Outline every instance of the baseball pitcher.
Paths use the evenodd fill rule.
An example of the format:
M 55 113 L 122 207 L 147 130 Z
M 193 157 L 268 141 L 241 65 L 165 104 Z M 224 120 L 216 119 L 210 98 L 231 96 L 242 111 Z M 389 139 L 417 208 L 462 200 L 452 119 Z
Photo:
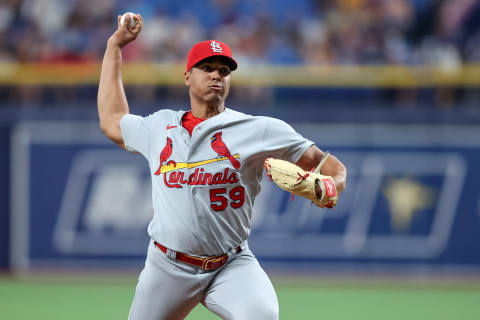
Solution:
M 105 135 L 125 150 L 141 154 L 148 160 L 151 177 L 154 214 L 147 231 L 151 238 L 144 269 L 140 274 L 129 316 L 133 320 L 184 319 L 199 302 L 223 319 L 279 319 L 279 307 L 273 285 L 248 246 L 254 200 L 260 191 L 260 184 L 264 171 L 279 187 L 309 199 L 318 206 L 330 208 L 335 206 L 346 183 L 346 168 L 336 157 L 320 150 L 309 140 L 301 136 L 288 123 L 269 117 L 251 116 L 225 107 L 225 101 L 229 92 L 232 72 L 238 68 L 230 48 L 220 41 L 212 40 L 195 43 L 188 54 L 184 76 L 190 99 L 189 111 L 161 110 L 145 117 L 130 113 L 122 82 L 122 48 L 137 37 L 142 30 L 143 20 L 141 14 L 133 14 L 122 19 L 119 15 L 117 30 L 108 40 L 102 67 L 98 95 L 98 110 L 101 128 Z

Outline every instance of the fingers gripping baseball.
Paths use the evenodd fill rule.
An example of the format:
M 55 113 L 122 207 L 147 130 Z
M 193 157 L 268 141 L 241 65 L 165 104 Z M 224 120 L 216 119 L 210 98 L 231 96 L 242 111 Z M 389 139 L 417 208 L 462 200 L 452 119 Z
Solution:
M 143 27 L 143 17 L 139 14 L 130 13 L 126 13 L 123 15 L 119 15 L 117 18 L 117 29 L 112 37 L 115 39 L 119 46 L 123 48 L 125 46 L 129 43 L 135 40 L 141 31 Z

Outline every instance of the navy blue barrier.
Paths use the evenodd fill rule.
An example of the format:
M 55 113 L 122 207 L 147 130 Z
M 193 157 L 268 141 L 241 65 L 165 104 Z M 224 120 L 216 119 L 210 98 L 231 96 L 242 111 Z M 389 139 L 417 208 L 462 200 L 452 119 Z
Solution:
M 425 267 L 480 267 L 480 167 L 480 127 L 464 125 L 408 125 L 296 124 L 295 128 L 325 150 L 329 150 L 345 163 L 348 169 L 348 186 L 335 210 L 319 209 L 300 197 L 290 201 L 290 195 L 264 178 L 261 193 L 256 202 L 250 246 L 259 258 L 267 265 L 284 269 L 301 264 L 306 268 L 364 266 L 406 268 L 413 265 Z M 102 135 L 96 122 L 25 122 L 16 127 L 12 134 L 12 195 L 11 216 L 13 224 L 10 246 L 13 269 L 25 269 L 41 267 L 120 266 L 141 266 L 148 241 L 146 228 L 152 214 L 150 181 L 147 163 L 142 157 L 121 151 Z
M 9 238 L 10 234 L 9 229 L 9 202 L 10 198 L 9 175 L 9 153 L 8 151 L 10 147 L 9 138 L 9 128 L 0 125 L 0 201 L 0 269 L 8 267 L 9 253 Z

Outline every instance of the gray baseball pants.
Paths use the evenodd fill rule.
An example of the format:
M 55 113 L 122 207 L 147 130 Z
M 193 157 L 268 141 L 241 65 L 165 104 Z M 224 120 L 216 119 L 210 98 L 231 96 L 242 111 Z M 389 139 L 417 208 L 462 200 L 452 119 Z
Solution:
M 145 266 L 140 275 L 128 320 L 157 320 L 184 319 L 197 304 L 201 303 L 208 309 L 224 319 L 247 320 L 278 319 L 279 308 L 277 298 L 272 283 L 248 247 L 247 243 L 242 244 L 242 252 L 237 254 L 229 253 L 228 261 L 226 265 L 214 271 L 205 271 L 200 268 L 170 259 L 150 241 Z

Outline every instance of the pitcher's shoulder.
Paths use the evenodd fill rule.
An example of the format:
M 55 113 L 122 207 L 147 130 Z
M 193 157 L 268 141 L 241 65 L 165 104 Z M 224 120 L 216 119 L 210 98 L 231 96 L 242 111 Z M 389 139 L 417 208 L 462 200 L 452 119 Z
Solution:
M 278 120 L 276 119 L 271 117 L 265 116 L 260 116 L 247 114 L 242 112 L 227 108 L 226 107 L 225 112 L 231 119 L 242 120 L 248 120 L 260 123 L 261 122 L 266 123 L 268 122 Z
M 147 116 L 149 118 L 155 122 L 178 124 L 180 120 L 185 112 L 185 111 L 181 110 L 163 109 L 161 109 Z
M 275 118 L 267 116 L 251 115 L 230 109 L 226 109 L 225 112 L 227 114 L 229 122 L 242 123 L 246 123 L 254 124 L 258 128 L 262 128 L 281 126 L 289 126 L 285 121 Z
M 163 109 L 157 111 L 152 114 L 153 115 L 157 117 L 166 118 L 175 118 L 181 116 L 186 112 L 182 110 Z
M 246 119 L 254 117 L 252 115 L 246 114 L 242 112 L 234 110 L 229 108 L 225 108 L 225 112 L 224 110 L 225 115 L 226 115 L 231 118 L 243 119 L 246 118 Z

